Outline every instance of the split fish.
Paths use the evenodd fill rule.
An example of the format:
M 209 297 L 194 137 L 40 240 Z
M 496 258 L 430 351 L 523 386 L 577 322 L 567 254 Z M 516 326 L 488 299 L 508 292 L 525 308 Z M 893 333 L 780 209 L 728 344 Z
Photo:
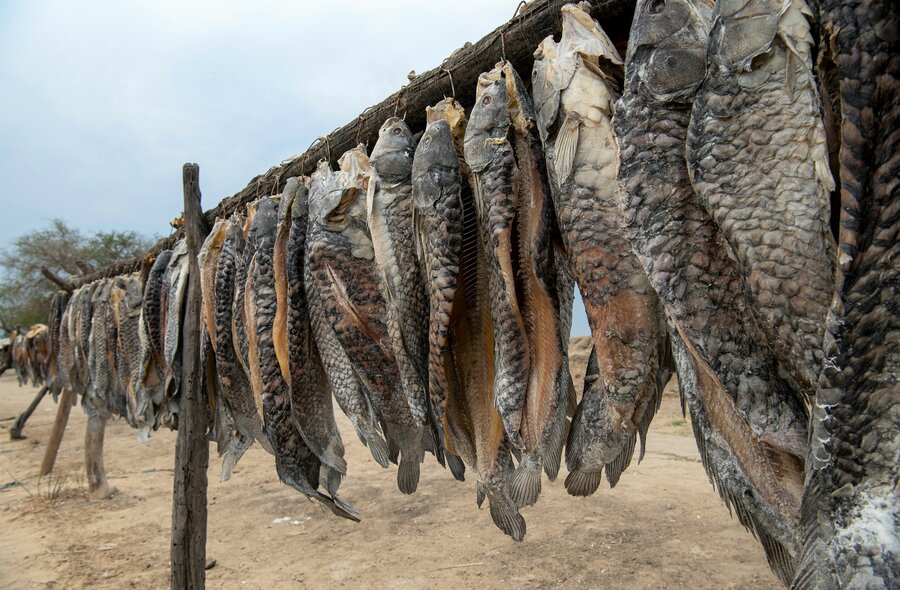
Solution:
M 425 267 L 430 304 L 430 390 L 436 414 L 441 419 L 448 456 L 458 456 L 473 469 L 476 479 L 476 497 L 479 507 L 487 498 L 492 519 L 497 527 L 517 541 L 524 539 L 526 524 L 509 494 L 508 481 L 512 471 L 512 461 L 502 419 L 494 402 L 494 328 L 488 284 L 488 259 L 470 183 L 472 178 L 464 159 L 466 123 L 462 107 L 454 101 L 446 100 L 428 111 L 429 124 L 416 149 L 412 172 L 416 211 L 417 239 Z

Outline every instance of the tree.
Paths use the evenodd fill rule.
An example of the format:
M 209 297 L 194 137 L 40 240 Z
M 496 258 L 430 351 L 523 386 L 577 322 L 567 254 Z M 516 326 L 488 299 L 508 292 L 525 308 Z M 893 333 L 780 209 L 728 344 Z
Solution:
M 77 229 L 69 226 L 61 219 L 52 219 L 48 226 L 23 235 L 13 240 L 11 246 L 0 251 L 0 267 L 3 271 L 0 277 L 0 329 L 7 333 L 17 325 L 26 326 L 46 321 L 50 299 L 57 288 L 41 275 L 41 267 L 46 267 L 64 278 L 79 274 L 78 263 L 83 262 L 99 268 L 120 260 L 136 256 L 149 248 L 153 242 L 151 238 L 132 231 L 101 231 L 86 235 Z

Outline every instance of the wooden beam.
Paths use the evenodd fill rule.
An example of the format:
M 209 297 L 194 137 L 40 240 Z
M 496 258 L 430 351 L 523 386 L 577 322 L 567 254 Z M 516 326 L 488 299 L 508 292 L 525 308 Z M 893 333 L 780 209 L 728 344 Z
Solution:
M 10 431 L 10 440 L 19 440 L 25 438 L 22 434 L 22 431 L 27 421 L 47 393 L 49 389 L 45 384 L 39 391 L 27 408 L 16 419 Z
M 209 457 L 207 434 L 207 415 L 205 393 L 201 387 L 200 328 L 200 291 L 197 255 L 208 231 L 202 212 L 199 184 L 199 167 L 195 164 L 185 164 L 183 170 L 184 210 L 184 230 L 186 235 L 189 260 L 189 273 L 182 333 L 182 375 L 178 419 L 174 481 L 171 540 L 171 589 L 176 590 L 202 590 L 205 586 L 205 573 L 207 506 L 207 472 Z
M 68 420 L 71 409 L 74 402 L 74 395 L 71 389 L 67 388 L 63 390 L 59 400 L 57 412 L 50 439 L 41 464 L 40 475 L 44 476 L 48 475 L 52 472 L 58 452 Z
M 51 271 L 43 265 L 40 270 L 43 276 L 63 290 L 70 293 L 74 290 L 74 286 L 71 281 L 60 277 L 55 273 Z
M 546 36 L 560 34 L 560 8 L 573 0 L 536 0 L 523 6 L 512 18 L 474 44 L 467 44 L 453 53 L 439 66 L 421 74 L 379 103 L 366 109 L 346 125 L 319 139 L 302 154 L 288 159 L 252 179 L 244 189 L 225 199 L 203 215 L 209 227 L 216 218 L 226 217 L 257 197 L 281 193 L 288 177 L 312 174 L 319 159 L 327 159 L 334 164 L 343 152 L 362 142 L 373 147 L 379 129 L 385 120 L 395 114 L 405 115 L 407 124 L 415 134 L 425 127 L 425 108 L 453 94 L 467 108 L 473 104 L 478 75 L 489 70 L 504 57 L 511 62 L 527 84 L 530 80 L 535 48 Z M 625 48 L 636 0 L 589 0 L 591 15 L 598 21 L 620 50 Z M 86 277 L 72 278 L 76 287 L 98 279 L 139 271 L 142 256 L 116 263 Z M 173 246 L 184 233 L 184 228 L 161 240 L 145 254 L 154 255 Z

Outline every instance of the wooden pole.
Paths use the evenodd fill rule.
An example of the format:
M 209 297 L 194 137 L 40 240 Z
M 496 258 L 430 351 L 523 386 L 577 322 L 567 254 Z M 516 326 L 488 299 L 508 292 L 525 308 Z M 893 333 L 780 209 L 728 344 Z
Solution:
M 201 198 L 199 186 L 199 167 L 195 164 L 185 164 L 183 168 L 184 214 L 184 227 L 189 258 L 189 273 L 182 334 L 182 377 L 179 407 L 175 465 L 171 539 L 171 589 L 176 590 L 202 590 L 205 586 L 205 554 L 207 511 L 207 472 L 209 457 L 207 437 L 207 417 L 205 395 L 201 388 L 200 335 L 200 292 L 197 256 L 208 231 L 201 207 Z
M 17 440 L 25 438 L 21 433 L 27 421 L 47 393 L 49 389 L 45 384 L 39 391 L 27 408 L 16 419 L 10 431 L 10 440 Z
M 103 459 L 103 452 L 105 429 L 108 417 L 108 413 L 96 413 L 88 416 L 85 438 L 85 464 L 90 496 L 96 499 L 106 499 L 116 490 L 109 487 L 105 471 Z
M 56 416 L 48 445 L 41 465 L 40 474 L 42 477 L 48 475 L 52 472 L 73 403 L 75 397 L 71 389 L 65 388 L 60 397 Z

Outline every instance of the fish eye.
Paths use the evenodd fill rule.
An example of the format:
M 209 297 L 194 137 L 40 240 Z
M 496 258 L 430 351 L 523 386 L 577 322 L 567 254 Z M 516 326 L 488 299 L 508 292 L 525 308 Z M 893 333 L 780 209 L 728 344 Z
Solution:
M 481 103 L 485 106 L 489 105 L 491 102 L 491 96 L 488 95 L 483 97 Z
M 423 140 L 423 144 L 427 147 L 431 143 L 432 139 L 430 135 L 426 136 L 425 136 Z
M 392 129 L 392 133 L 395 135 L 399 135 L 401 134 L 401 130 L 399 127 L 395 127 Z
M 666 0 L 652 0 L 648 4 L 647 8 L 647 12 L 651 14 L 658 14 L 662 12 L 665 8 Z

